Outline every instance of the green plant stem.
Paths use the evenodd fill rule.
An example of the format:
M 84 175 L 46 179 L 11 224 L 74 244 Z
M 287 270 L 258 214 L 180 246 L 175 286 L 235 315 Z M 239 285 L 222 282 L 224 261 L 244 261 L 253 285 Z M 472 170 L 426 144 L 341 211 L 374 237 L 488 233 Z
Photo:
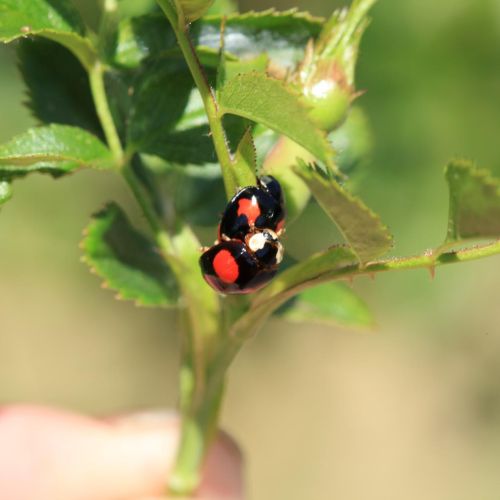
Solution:
M 192 407 L 192 397 L 190 393 L 191 375 L 185 373 L 192 368 L 184 365 L 181 374 L 181 395 L 188 396 L 186 401 L 181 400 L 182 415 L 181 438 L 175 464 L 169 479 L 169 489 L 171 494 L 183 496 L 192 493 L 198 486 L 201 478 L 200 473 L 208 448 L 212 442 L 217 430 L 217 426 L 224 390 L 224 378 L 220 382 L 211 394 L 204 394 L 198 406 Z M 183 382 L 187 379 L 188 387 L 183 390 Z
M 123 165 L 124 156 L 122 147 L 114 122 L 108 103 L 104 82 L 104 69 L 101 61 L 96 61 L 89 71 L 89 77 L 91 90 L 93 97 L 98 117 L 103 128 L 107 143 L 113 155 L 116 167 L 119 168 Z
M 200 470 L 216 429 L 223 390 L 223 378 L 219 383 L 217 388 L 208 395 L 206 391 L 206 359 L 211 351 L 213 342 L 219 332 L 218 315 L 218 301 L 215 295 L 206 296 L 199 293 L 198 282 L 192 275 L 194 271 L 199 279 L 198 262 L 198 246 L 194 244 L 194 237 L 185 225 L 178 234 L 171 235 L 163 229 L 161 223 L 129 164 L 122 171 L 125 178 L 156 236 L 156 240 L 165 259 L 169 264 L 177 278 L 187 305 L 184 316 L 183 355 L 180 390 L 181 436 L 175 464 L 169 479 L 169 490 L 172 495 L 186 495 L 194 491 L 200 481 Z
M 265 319 L 278 307 L 295 295 L 311 287 L 328 281 L 341 280 L 351 281 L 358 276 L 367 275 L 372 277 L 381 272 L 427 268 L 433 277 L 436 267 L 447 264 L 471 261 L 495 255 L 500 253 L 500 239 L 490 243 L 474 246 L 467 248 L 442 252 L 439 247 L 416 256 L 385 259 L 374 261 L 364 266 L 358 263 L 354 255 L 345 247 L 337 247 L 338 251 L 343 253 L 334 267 L 314 276 L 305 276 L 295 270 L 308 267 L 309 259 L 291 267 L 279 276 L 275 280 L 268 288 L 257 294 L 249 311 L 238 320 L 233 326 L 230 335 L 244 339 L 252 336 Z
M 212 138 L 218 159 L 221 166 L 225 189 L 228 199 L 232 197 L 238 187 L 234 172 L 234 165 L 233 160 L 228 144 L 226 136 L 218 110 L 218 105 L 213 91 L 207 79 L 189 35 L 188 25 L 179 21 L 178 17 L 169 0 L 157 0 L 160 6 L 171 24 L 176 36 L 179 45 L 202 99 L 209 124 Z
M 216 384 L 210 381 L 207 368 L 196 355 L 197 347 L 192 342 L 191 349 L 186 350 L 183 356 L 183 365 L 181 375 L 181 410 L 182 414 L 181 437 L 176 461 L 169 482 L 169 490 L 172 495 L 187 495 L 193 492 L 199 484 L 201 468 L 212 438 L 217 428 L 219 410 L 222 402 L 224 377 L 219 378 Z M 173 28 L 180 48 L 201 96 L 211 131 L 214 146 L 221 168 L 227 197 L 231 199 L 238 186 L 235 173 L 235 165 L 227 141 L 216 99 L 197 56 L 195 49 L 189 36 L 188 28 L 174 0 L 157 0 Z M 202 310 L 205 304 L 200 304 L 201 308 L 194 310 L 192 305 L 188 314 L 200 317 L 207 312 Z M 203 342 L 205 352 L 203 363 L 214 345 L 212 339 L 206 339 L 209 343 Z M 197 294 L 196 290 L 188 290 L 189 294 Z M 200 381 L 200 370 L 203 371 L 204 378 Z M 196 340 L 196 333 L 192 338 Z
M 471 247 L 454 250 L 442 251 L 442 247 L 432 250 L 420 255 L 408 257 L 387 259 L 378 261 L 369 264 L 364 268 L 360 267 L 354 272 L 350 274 L 353 276 L 395 270 L 400 270 L 424 268 L 432 269 L 438 266 L 447 264 L 472 261 L 500 254 L 500 240 L 495 240 L 494 242 L 475 245 Z M 457 241 L 456 246 L 462 243 Z M 447 247 L 452 245 L 448 242 Z
M 198 269 L 199 243 L 189 227 L 184 225 L 173 230 L 173 234 L 167 232 L 162 221 L 156 212 L 147 193 L 136 176 L 130 163 L 130 159 L 123 151 L 109 107 L 104 84 L 104 69 L 99 61 L 89 71 L 92 94 L 99 118 L 117 167 L 122 174 L 144 214 L 154 234 L 160 250 L 176 276 L 187 304 L 187 309 L 184 339 L 186 346 L 183 358 L 183 368 L 181 372 L 181 438 L 176 463 L 171 475 L 169 488 L 172 494 L 190 494 L 199 484 L 201 467 L 216 429 L 223 392 L 223 378 L 220 379 L 216 389 L 206 394 L 206 358 L 211 351 L 214 340 L 220 333 L 219 316 L 219 303 L 216 294 L 200 293 L 199 288 L 202 280 Z M 209 384 L 213 389 L 216 384 Z
M 199 286 L 204 286 L 198 267 L 199 247 L 193 234 L 188 226 L 182 226 L 171 235 L 165 231 L 130 165 L 126 165 L 122 171 L 135 197 L 154 231 L 159 248 L 176 276 L 187 306 L 183 313 L 183 339 L 184 343 L 180 389 L 181 437 L 175 465 L 169 479 L 170 493 L 174 495 L 186 495 L 193 491 L 198 485 L 201 467 L 216 429 L 222 397 L 223 378 L 220 379 L 217 390 L 211 390 L 210 394 L 206 394 L 207 380 L 207 359 L 214 348 L 213 345 L 220 333 L 218 299 L 211 291 L 207 294 L 200 293 Z M 214 383 L 209 386 L 214 389 Z
M 364 275 L 373 276 L 378 273 L 392 271 L 418 269 L 428 269 L 433 277 L 436 267 L 448 264 L 472 261 L 500 254 L 500 239 L 489 243 L 456 250 L 441 251 L 441 247 L 416 256 L 405 257 L 377 260 L 363 267 L 354 260 L 341 260 L 338 267 L 306 280 L 300 278 L 295 282 L 280 286 L 279 281 L 288 271 L 292 271 L 294 266 L 276 278 L 270 288 L 277 284 L 276 289 L 280 290 L 275 294 L 266 292 L 267 288 L 257 294 L 249 311 L 240 317 L 233 325 L 226 340 L 211 365 L 212 371 L 208 374 L 209 384 L 207 388 L 207 395 L 212 394 L 225 377 L 228 369 L 246 340 L 255 334 L 272 312 L 292 297 L 308 288 L 326 282 L 338 280 L 346 280 L 351 281 L 356 277 Z M 299 265 L 308 264 L 305 262 Z

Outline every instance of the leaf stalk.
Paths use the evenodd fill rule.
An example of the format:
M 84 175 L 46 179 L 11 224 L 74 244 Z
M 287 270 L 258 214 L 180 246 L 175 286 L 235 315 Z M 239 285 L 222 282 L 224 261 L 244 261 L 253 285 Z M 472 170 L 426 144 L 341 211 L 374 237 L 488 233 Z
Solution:
M 101 61 L 97 60 L 89 71 L 89 78 L 91 90 L 95 105 L 98 117 L 103 128 L 107 143 L 111 151 L 117 168 L 122 168 L 124 161 L 124 155 L 122 145 L 110 110 L 105 88 L 104 79 L 104 67 Z

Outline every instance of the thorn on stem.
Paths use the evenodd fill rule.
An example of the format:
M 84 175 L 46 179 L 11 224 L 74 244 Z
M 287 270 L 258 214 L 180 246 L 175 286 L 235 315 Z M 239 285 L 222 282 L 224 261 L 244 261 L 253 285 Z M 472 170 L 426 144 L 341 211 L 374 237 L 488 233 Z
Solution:
M 428 266 L 428 270 L 430 274 L 431 279 L 433 280 L 435 277 L 436 269 L 434 265 L 433 265 L 429 267 Z

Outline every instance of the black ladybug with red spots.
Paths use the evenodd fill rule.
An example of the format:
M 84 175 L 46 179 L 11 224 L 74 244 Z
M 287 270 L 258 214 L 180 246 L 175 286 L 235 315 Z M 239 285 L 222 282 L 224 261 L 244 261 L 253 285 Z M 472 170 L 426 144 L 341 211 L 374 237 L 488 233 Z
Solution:
M 275 275 L 283 257 L 283 247 L 279 239 L 284 227 L 285 213 L 284 200 L 280 184 L 273 176 L 263 176 L 258 179 L 258 185 L 243 188 L 231 199 L 223 213 L 219 227 L 218 242 L 203 253 L 199 261 L 203 275 L 208 284 L 217 291 L 226 294 L 245 294 L 254 292 L 266 285 Z
M 205 280 L 217 291 L 226 294 L 244 294 L 256 291 L 264 286 L 273 278 L 277 271 L 277 266 L 267 266 L 261 264 L 254 253 L 250 251 L 246 244 L 238 240 L 223 241 L 213 246 L 202 254 L 200 262 Z
M 270 176 L 264 176 L 258 179 L 258 186 L 248 186 L 238 191 L 228 204 L 223 213 L 219 227 L 219 240 L 226 240 L 237 239 L 243 241 L 248 233 L 256 229 L 270 229 L 279 234 L 284 227 L 285 214 L 284 201 L 281 187 L 276 179 Z

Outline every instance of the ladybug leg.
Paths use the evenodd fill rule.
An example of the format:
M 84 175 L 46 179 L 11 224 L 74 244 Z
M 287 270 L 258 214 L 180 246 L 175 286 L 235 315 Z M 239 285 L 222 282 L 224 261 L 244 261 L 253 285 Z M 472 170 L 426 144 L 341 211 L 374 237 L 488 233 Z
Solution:
M 199 249 L 199 251 L 203 253 L 207 251 L 210 247 L 206 246 L 201 246 Z

